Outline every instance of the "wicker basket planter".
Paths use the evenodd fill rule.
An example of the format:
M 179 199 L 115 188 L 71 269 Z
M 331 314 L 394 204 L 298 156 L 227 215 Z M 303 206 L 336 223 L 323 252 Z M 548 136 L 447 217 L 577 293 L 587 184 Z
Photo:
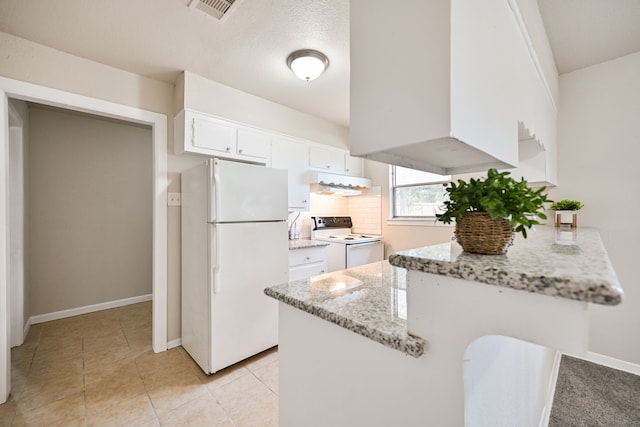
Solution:
M 457 221 L 454 234 L 458 243 L 462 246 L 463 250 L 470 253 L 494 255 L 505 254 L 508 248 L 512 243 L 514 238 L 514 232 L 508 220 L 504 218 L 491 218 L 490 214 L 485 212 L 467 212 Z

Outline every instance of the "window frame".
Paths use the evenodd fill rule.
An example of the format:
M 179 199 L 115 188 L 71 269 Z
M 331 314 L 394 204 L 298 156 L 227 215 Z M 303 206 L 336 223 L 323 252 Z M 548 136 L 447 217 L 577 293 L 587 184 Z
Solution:
M 446 184 L 452 181 L 451 176 L 447 175 L 441 176 L 446 179 L 434 180 L 428 180 L 428 181 L 397 185 L 396 182 L 396 165 L 389 165 L 389 216 L 387 222 L 390 225 L 428 225 L 439 226 L 446 225 L 437 221 L 434 208 L 434 215 L 409 215 L 405 216 L 397 215 L 396 196 L 396 188 L 410 188 L 415 187 Z

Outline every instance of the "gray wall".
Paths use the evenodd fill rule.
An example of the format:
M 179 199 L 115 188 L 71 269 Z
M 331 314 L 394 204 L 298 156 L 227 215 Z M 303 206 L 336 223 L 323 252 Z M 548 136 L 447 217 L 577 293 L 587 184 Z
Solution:
M 31 315 L 38 315 L 152 293 L 152 157 L 151 128 L 65 111 L 32 106 L 30 110 L 29 132 L 30 138 L 28 190 L 29 252 Z

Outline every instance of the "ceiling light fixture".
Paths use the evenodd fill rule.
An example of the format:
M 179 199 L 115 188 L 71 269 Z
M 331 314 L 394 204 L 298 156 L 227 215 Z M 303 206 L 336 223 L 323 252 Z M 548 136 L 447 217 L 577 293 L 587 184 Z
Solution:
M 307 49 L 296 51 L 290 54 L 287 59 L 287 64 L 296 76 L 303 80 L 310 81 L 319 77 L 329 65 L 329 60 L 324 54 L 318 51 Z

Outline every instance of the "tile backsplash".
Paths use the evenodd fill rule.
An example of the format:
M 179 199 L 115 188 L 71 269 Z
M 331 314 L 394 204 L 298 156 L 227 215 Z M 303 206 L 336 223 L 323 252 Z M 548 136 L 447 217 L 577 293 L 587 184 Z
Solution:
M 291 225 L 295 219 L 295 224 L 298 228 L 301 238 L 310 238 L 313 225 L 312 216 L 351 216 L 354 226 L 352 231 L 364 234 L 381 234 L 381 187 L 374 187 L 367 190 L 361 195 L 348 197 L 336 195 L 325 195 L 313 193 L 310 194 L 310 212 L 301 212 L 298 218 L 298 212 L 293 212 L 289 214 L 289 224 Z
M 382 234 L 381 227 L 381 187 L 377 186 L 369 189 L 360 196 L 348 197 L 348 213 L 352 218 L 353 226 L 352 230 L 356 233 L 369 234 L 374 234 L 378 235 Z

